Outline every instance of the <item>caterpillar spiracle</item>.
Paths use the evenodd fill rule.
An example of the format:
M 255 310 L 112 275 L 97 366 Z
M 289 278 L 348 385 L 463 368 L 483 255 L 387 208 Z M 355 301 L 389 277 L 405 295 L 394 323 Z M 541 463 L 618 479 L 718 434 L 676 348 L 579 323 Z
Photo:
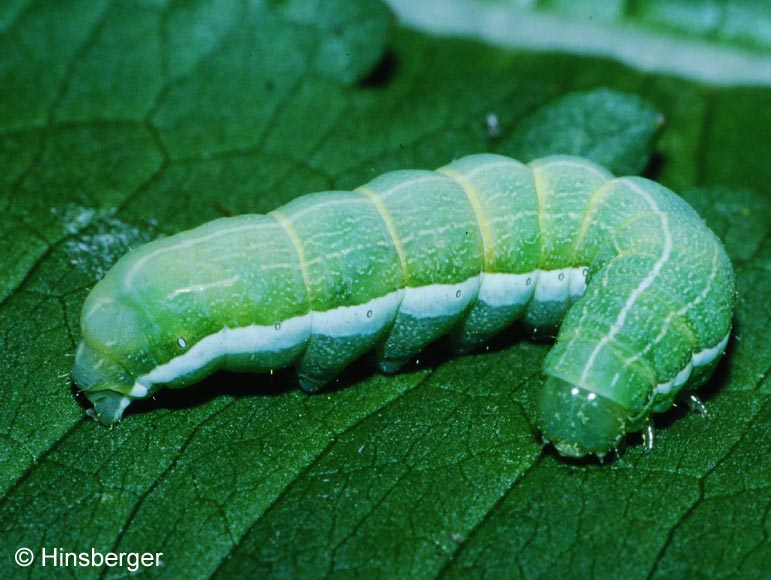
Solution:
M 497 154 L 465 156 L 435 171 L 390 171 L 351 192 L 333 191 L 305 195 L 269 213 L 217 219 L 199 227 L 142 245 L 121 258 L 91 292 L 84 303 L 73 378 L 94 406 L 92 413 L 104 426 L 117 422 L 132 401 L 147 397 L 163 386 L 184 387 L 219 369 L 264 372 L 295 364 L 302 389 L 315 392 L 361 355 L 374 348 L 382 371 L 395 372 L 429 343 L 448 333 L 457 352 L 471 351 L 517 320 L 540 330 L 559 327 L 557 338 L 544 363 L 545 382 L 537 405 L 537 426 L 563 456 L 603 455 L 618 447 L 625 435 L 645 428 L 652 413 L 667 411 L 680 391 L 694 389 L 707 380 L 725 349 L 730 333 L 735 297 L 733 269 L 722 244 L 692 208 L 673 192 L 643 177 L 615 177 L 599 165 L 577 157 L 552 156 L 524 164 Z

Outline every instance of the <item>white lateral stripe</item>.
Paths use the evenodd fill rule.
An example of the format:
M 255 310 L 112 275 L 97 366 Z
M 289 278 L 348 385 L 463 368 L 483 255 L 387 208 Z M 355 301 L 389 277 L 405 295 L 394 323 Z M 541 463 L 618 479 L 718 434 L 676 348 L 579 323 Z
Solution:
M 483 273 L 478 299 L 493 308 L 514 306 L 529 303 L 533 298 L 536 302 L 567 301 L 568 296 L 574 300 L 583 295 L 586 288 L 587 268 L 579 266 L 547 271 L 537 270 L 527 273 L 518 274 L 488 273 Z
M 569 276 L 563 271 L 556 270 L 552 271 L 541 272 L 538 278 L 534 295 L 534 303 L 555 302 L 563 303 L 567 300 L 569 284 Z
M 136 381 L 128 395 L 135 398 L 141 398 L 146 396 L 149 390 L 147 386 Z
M 481 281 L 481 275 L 476 275 L 463 282 L 452 284 L 434 284 L 425 286 L 405 288 L 404 298 L 398 313 L 420 318 L 451 317 L 464 310 L 477 295 Z
M 544 275 L 561 283 L 560 297 L 569 283 L 572 289 L 571 277 L 583 276 L 584 267 L 543 272 L 538 270 L 523 274 L 480 274 L 454 284 L 438 284 L 400 289 L 359 305 L 344 306 L 320 312 L 312 311 L 272 325 L 253 325 L 235 328 L 225 328 L 202 339 L 185 352 L 138 378 L 128 395 L 138 399 L 147 395 L 152 385 L 166 383 L 196 371 L 207 364 L 226 355 L 277 352 L 294 347 L 309 339 L 312 334 L 334 337 L 371 335 L 390 323 L 399 312 L 419 318 L 453 317 L 464 311 L 476 297 L 492 307 L 522 304 L 529 301 L 535 292 L 538 279 Z M 544 297 L 556 296 L 550 291 L 541 291 Z M 559 281 L 560 273 L 564 279 Z
M 535 271 L 531 273 L 516 274 L 494 273 L 483 273 L 478 296 L 478 300 L 493 308 L 513 306 L 525 304 L 530 301 L 534 292 L 539 272 Z
M 585 290 L 585 283 L 584 274 L 585 268 L 581 267 L 575 268 L 566 268 L 557 270 L 545 271 L 541 271 L 536 286 L 534 299 L 536 303 L 547 302 L 567 302 L 569 297 L 576 297 L 582 295 Z M 574 277 L 576 280 L 575 284 L 573 281 Z
M 293 347 L 306 340 L 310 336 L 311 314 L 307 313 L 270 326 L 257 325 L 235 328 L 226 328 L 201 340 L 185 353 L 156 368 L 136 380 L 139 384 L 148 385 L 166 383 L 197 370 L 212 361 L 229 354 L 242 354 L 264 352 L 274 352 Z
M 692 374 L 693 366 L 692 362 L 689 362 L 685 367 L 685 368 L 678 373 L 673 380 L 673 386 L 679 386 L 685 384 Z
M 730 330 L 719 343 L 712 347 L 707 348 L 692 355 L 692 359 L 685 366 L 672 380 L 656 385 L 654 390 L 654 394 L 667 394 L 675 387 L 679 387 L 686 383 L 690 377 L 694 368 L 705 366 L 711 363 L 724 352 L 730 337 Z
M 405 294 L 404 290 L 399 289 L 363 304 L 351 306 L 344 306 L 321 312 L 314 312 L 312 324 L 312 334 L 336 337 L 349 336 L 362 336 L 374 334 L 380 330 L 394 319 Z
M 588 274 L 588 267 L 579 267 L 575 268 L 570 268 L 567 270 L 571 270 L 569 286 L 569 295 L 574 301 L 580 297 L 585 293 Z
M 121 397 L 118 407 L 116 410 L 115 417 L 121 417 L 124 412 L 131 402 L 131 398 L 127 397 Z
M 712 362 L 724 352 L 730 337 L 730 329 L 725 337 L 716 345 L 714 347 L 708 348 L 694 354 L 692 363 L 694 367 L 706 366 Z
M 686 383 L 689 378 L 690 378 L 693 368 L 692 362 L 690 360 L 685 367 L 671 380 L 657 385 L 654 390 L 654 394 L 663 394 L 661 395 L 669 394 L 674 387 L 679 387 Z

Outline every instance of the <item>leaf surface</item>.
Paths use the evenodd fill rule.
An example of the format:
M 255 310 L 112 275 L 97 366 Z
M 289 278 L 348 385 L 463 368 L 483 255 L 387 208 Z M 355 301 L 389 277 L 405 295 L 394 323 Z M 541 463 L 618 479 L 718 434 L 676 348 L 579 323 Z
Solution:
M 373 0 L 320 2 L 15 0 L 0 5 L 0 391 L 0 577 L 48 577 L 41 550 L 162 553 L 162 566 L 139 567 L 145 576 L 200 578 L 265 577 L 490 577 L 761 578 L 771 567 L 768 518 L 771 433 L 771 307 L 771 140 L 771 91 L 762 74 L 740 86 L 726 76 L 710 85 L 670 70 L 624 65 L 614 56 L 507 43 L 480 29 L 481 41 L 404 27 L 414 20 Z M 487 150 L 527 160 L 554 152 L 588 156 L 617 173 L 642 173 L 680 192 L 724 241 L 735 266 L 739 291 L 734 336 L 715 377 L 700 392 L 711 415 L 707 421 L 681 407 L 658 418 L 655 450 L 647 454 L 634 436 L 622 457 L 604 464 L 563 461 L 541 447 L 530 425 L 548 341 L 529 343 L 515 328 L 475 354 L 452 358 L 441 344 L 431 346 L 398 375 L 383 377 L 362 359 L 327 390 L 309 397 L 297 388 L 289 371 L 257 376 L 220 373 L 189 389 L 161 391 L 154 400 L 137 403 L 118 426 L 107 430 L 85 416 L 85 403 L 69 381 L 82 304 L 90 288 L 128 248 L 218 217 L 270 210 L 306 192 L 356 187 L 383 172 L 399 168 L 435 168 L 460 156 Z M 584 25 L 578 5 L 595 9 L 593 26 L 611 32 L 622 26 L 647 39 L 654 52 L 673 39 L 709 55 L 738 52 L 763 61 L 769 41 L 762 4 L 746 1 L 723 8 L 723 19 L 709 26 L 707 2 L 688 15 L 675 4 L 650 0 L 631 3 L 513 2 L 507 8 L 557 19 L 580 37 Z M 77 578 L 125 577 L 125 566 L 71 568 Z M 12 558 L 20 547 L 32 548 L 37 560 L 25 569 Z M 491 2 L 453 2 L 471 18 Z

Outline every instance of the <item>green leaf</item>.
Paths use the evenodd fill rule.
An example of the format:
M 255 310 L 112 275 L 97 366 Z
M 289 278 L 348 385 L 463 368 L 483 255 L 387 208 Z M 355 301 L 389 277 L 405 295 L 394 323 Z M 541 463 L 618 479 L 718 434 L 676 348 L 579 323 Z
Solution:
M 593 91 L 570 94 L 542 107 L 533 114 L 518 122 L 504 148 L 507 153 L 518 159 L 528 160 L 554 154 L 578 155 L 591 159 L 619 175 L 640 174 L 648 162 L 657 132 L 665 119 L 643 98 L 606 89 L 599 89 Z
M 771 308 L 771 140 L 771 75 L 767 75 L 768 15 L 761 2 L 519 2 L 448 0 L 423 32 L 403 27 L 377 0 L 300 1 L 14 0 L 0 4 L 0 388 L 0 577 L 47 577 L 55 570 L 52 550 L 160 554 L 161 567 L 138 566 L 145 575 L 188 578 L 365 576 L 401 578 L 474 577 L 762 578 L 771 567 L 769 535 L 771 416 Z M 648 454 L 633 436 L 624 455 L 606 463 L 564 461 L 541 447 L 530 425 L 548 341 L 533 344 L 512 330 L 478 353 L 453 358 L 437 343 L 396 376 L 381 376 L 364 359 L 348 369 L 334 386 L 312 397 L 299 391 L 289 371 L 257 376 L 220 373 L 191 388 L 161 391 L 155 399 L 133 405 L 123 422 L 107 430 L 85 416 L 85 403 L 69 380 L 86 293 L 127 248 L 226 215 L 266 211 L 310 191 L 354 187 L 383 172 L 399 168 L 431 168 L 482 150 L 528 159 L 557 152 L 589 156 L 617 173 L 643 173 L 682 193 L 726 244 L 737 271 L 738 301 L 733 340 L 714 378 L 700 390 L 710 415 L 707 421 L 681 407 L 657 418 L 656 444 Z M 527 22 L 558 22 L 563 40 L 611 39 L 617 44 L 597 52 L 564 42 L 543 53 L 544 43 L 493 32 L 513 14 Z M 457 13 L 461 22 L 476 22 L 491 7 L 500 18 L 474 30 L 483 41 L 444 36 Z M 123 577 L 132 571 L 127 561 L 118 566 L 69 567 L 74 577 Z M 629 53 L 680 55 L 686 55 L 689 69 L 628 58 Z M 434 2 L 393 2 L 399 22 L 412 22 Z M 31 548 L 37 560 L 23 569 L 12 558 L 21 547 Z M 724 61 L 745 63 L 727 72 Z

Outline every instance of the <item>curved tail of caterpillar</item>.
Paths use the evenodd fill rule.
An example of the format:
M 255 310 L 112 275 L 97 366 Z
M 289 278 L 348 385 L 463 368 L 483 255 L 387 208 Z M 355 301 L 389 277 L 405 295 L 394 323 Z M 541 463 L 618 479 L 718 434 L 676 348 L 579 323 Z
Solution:
M 563 455 L 604 454 L 618 445 L 625 434 L 642 428 L 651 414 L 669 409 L 679 391 L 696 387 L 708 378 L 728 341 L 734 302 L 733 268 L 720 242 L 682 199 L 657 183 L 637 177 L 616 178 L 590 161 L 558 155 L 524 165 L 506 157 L 485 154 L 465 157 L 435 171 L 394 171 L 350 192 L 336 191 L 306 195 L 270 213 L 222 219 L 142 246 L 121 259 L 88 296 L 81 316 L 82 335 L 72 376 L 94 405 L 94 414 L 105 426 L 117 422 L 131 401 L 148 396 L 163 385 L 182 388 L 219 369 L 265 372 L 295 363 L 302 388 L 314 392 L 368 350 L 375 349 L 382 371 L 394 372 L 429 343 L 448 333 L 459 351 L 472 350 L 518 319 L 538 329 L 561 325 L 556 343 L 545 361 L 546 382 L 539 402 L 538 425 Z

